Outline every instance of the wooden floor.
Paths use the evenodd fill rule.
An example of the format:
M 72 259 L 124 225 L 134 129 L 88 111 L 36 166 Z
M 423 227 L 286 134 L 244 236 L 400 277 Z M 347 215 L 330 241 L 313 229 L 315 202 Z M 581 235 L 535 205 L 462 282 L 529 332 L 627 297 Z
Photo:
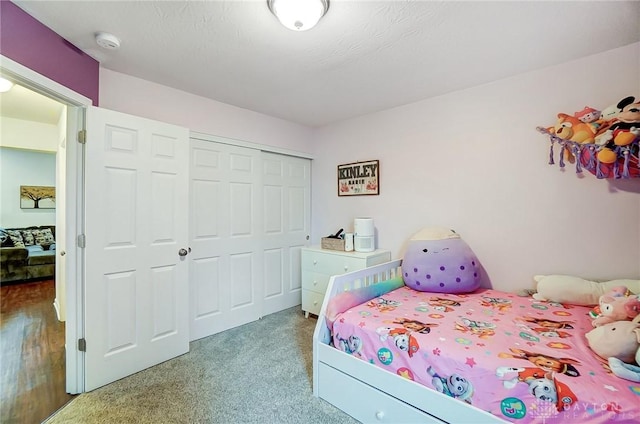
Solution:
M 0 388 L 1 392 L 0 405 L 0 423 L 5 424 L 35 424 L 40 423 L 72 398 L 65 390 L 65 376 L 64 323 L 58 321 L 53 304 L 55 296 L 55 286 L 53 280 L 7 285 L 0 287 Z

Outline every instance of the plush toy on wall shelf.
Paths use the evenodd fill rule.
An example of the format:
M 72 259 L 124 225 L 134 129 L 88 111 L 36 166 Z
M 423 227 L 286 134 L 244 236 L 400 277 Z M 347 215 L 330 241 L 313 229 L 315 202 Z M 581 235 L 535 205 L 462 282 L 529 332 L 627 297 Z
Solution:
M 602 110 L 601 113 L 600 119 L 604 120 L 605 121 L 611 121 L 615 119 L 617 117 L 621 110 L 618 106 L 619 101 L 609 106 Z
M 582 122 L 591 126 L 594 134 L 599 133 L 602 129 L 608 122 L 612 118 L 604 119 L 602 117 L 602 112 L 588 106 L 584 106 L 586 107 L 580 111 L 574 113 L 574 117 L 578 119 Z
M 562 139 L 571 141 L 579 144 L 586 143 L 594 143 L 595 139 L 595 132 L 592 126 L 575 117 L 570 116 L 564 113 L 558 113 L 556 124 L 552 127 L 548 128 L 549 132 Z M 564 149 L 565 157 L 569 162 L 574 163 L 575 159 L 573 149 Z
M 588 106 L 584 106 L 586 107 L 582 110 L 574 113 L 574 117 L 585 123 L 592 123 L 597 122 L 600 118 L 601 112 L 595 109 Z
M 640 177 L 640 100 L 636 101 L 632 95 L 624 98 L 614 105 L 607 107 L 601 112 L 591 107 L 587 107 L 571 116 L 565 113 L 557 114 L 558 119 L 553 127 L 537 127 L 538 131 L 549 136 L 550 146 L 549 164 L 554 164 L 554 144 L 560 145 L 559 166 L 565 168 L 565 159 L 575 164 L 577 174 L 582 172 L 583 167 L 599 178 L 629 178 Z
M 609 126 L 606 131 L 602 132 L 599 136 L 598 143 L 604 145 L 603 149 L 598 152 L 598 160 L 603 163 L 612 163 L 616 161 L 616 146 L 622 147 L 627 146 L 637 140 L 640 133 L 640 100 L 636 102 L 634 97 L 627 97 L 619 102 L 617 106 L 620 110 L 615 119 L 615 122 Z
M 583 122 L 579 119 L 568 115 L 564 113 L 559 113 L 557 121 L 553 128 L 553 133 L 557 136 L 563 139 L 573 141 L 579 143 L 593 143 L 595 140 L 595 133 L 592 126 L 587 123 Z

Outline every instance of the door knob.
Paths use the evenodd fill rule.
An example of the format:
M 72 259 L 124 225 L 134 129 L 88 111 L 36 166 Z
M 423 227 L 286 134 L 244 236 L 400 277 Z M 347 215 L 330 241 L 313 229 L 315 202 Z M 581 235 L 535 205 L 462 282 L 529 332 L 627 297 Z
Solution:
M 182 248 L 178 251 L 179 256 L 183 257 L 187 255 L 189 253 L 186 249 Z

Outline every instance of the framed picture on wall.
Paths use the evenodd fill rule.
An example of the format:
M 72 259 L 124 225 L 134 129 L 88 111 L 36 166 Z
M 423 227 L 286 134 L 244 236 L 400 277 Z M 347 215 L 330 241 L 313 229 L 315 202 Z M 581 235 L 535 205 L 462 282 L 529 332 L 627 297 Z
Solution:
M 338 165 L 337 169 L 338 181 L 338 196 L 375 195 L 379 194 L 379 160 L 370 160 L 372 161 L 358 162 L 348 164 Z
M 23 209 L 55 209 L 55 187 L 49 186 L 20 186 L 20 207 Z

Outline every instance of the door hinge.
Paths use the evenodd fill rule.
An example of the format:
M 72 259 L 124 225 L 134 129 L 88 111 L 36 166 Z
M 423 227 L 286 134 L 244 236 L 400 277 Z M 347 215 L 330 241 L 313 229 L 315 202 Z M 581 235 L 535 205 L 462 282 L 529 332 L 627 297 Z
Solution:
M 79 236 L 78 234 L 77 241 L 78 247 L 83 248 L 87 247 L 86 246 L 86 237 L 84 234 L 80 234 Z
M 82 338 L 81 338 L 79 339 L 78 340 L 78 350 L 82 352 L 86 352 L 86 339 Z
M 78 142 L 81 144 L 86 144 L 86 140 L 87 132 L 84 128 L 83 130 L 78 131 Z

